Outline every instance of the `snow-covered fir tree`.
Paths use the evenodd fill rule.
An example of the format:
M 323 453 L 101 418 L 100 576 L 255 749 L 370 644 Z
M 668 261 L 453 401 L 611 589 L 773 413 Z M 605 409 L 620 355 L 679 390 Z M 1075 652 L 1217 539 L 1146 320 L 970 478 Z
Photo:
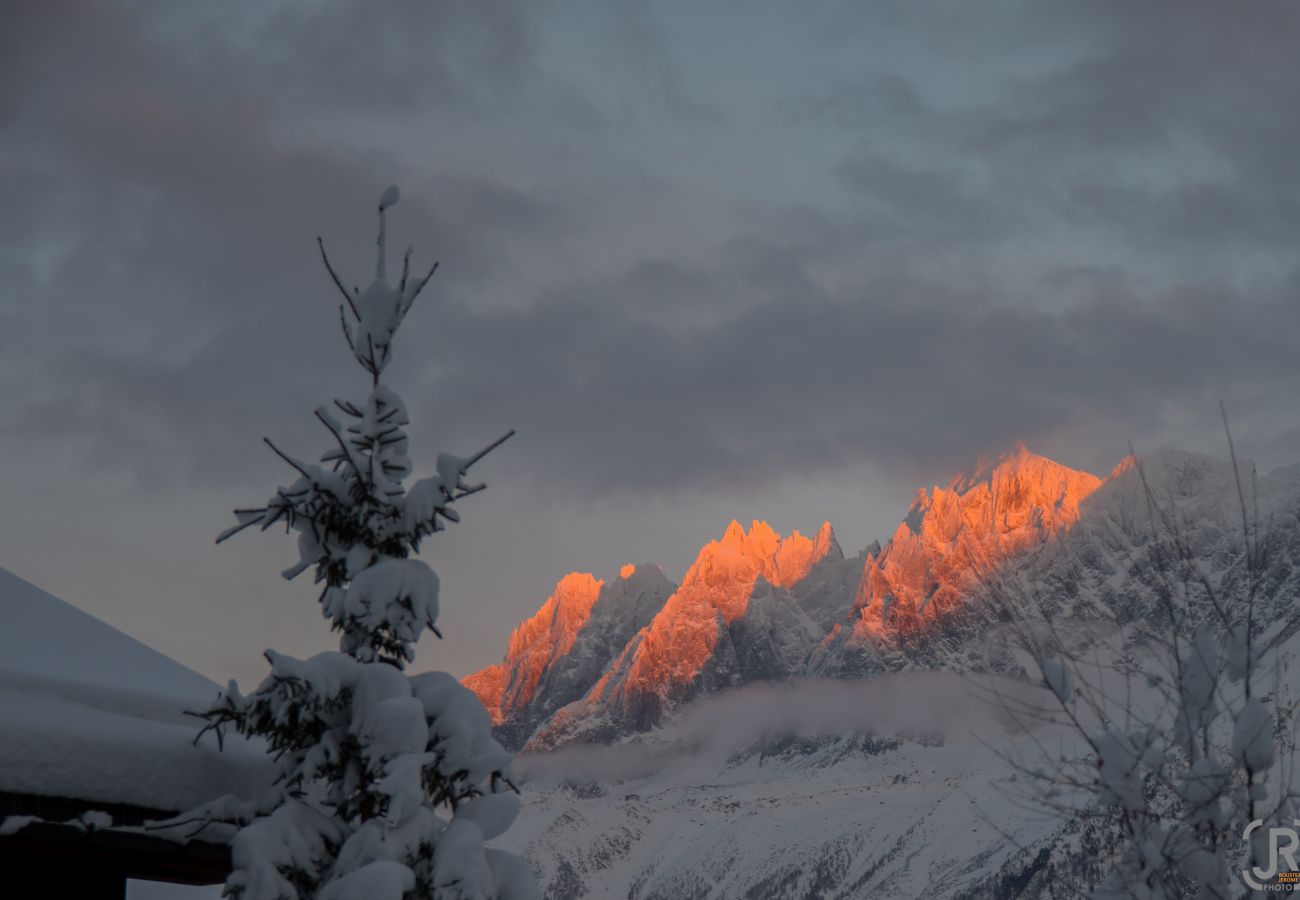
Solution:
M 433 569 L 415 557 L 422 541 L 459 519 L 453 504 L 485 486 L 467 482 L 469 469 L 511 434 L 468 457 L 439 454 L 435 474 L 405 485 L 412 468 L 408 454 L 407 411 L 401 399 L 382 382 L 398 327 L 436 268 L 412 278 L 409 248 L 396 287 L 387 280 L 385 214 L 399 197 L 391 187 L 379 199 L 378 259 L 374 279 L 366 289 L 347 291 L 320 245 L 325 267 L 345 298 L 339 309 L 345 340 L 372 383 L 362 401 L 337 400 L 314 411 L 331 444 L 316 463 L 301 459 L 266 441 L 297 475 L 260 507 L 236 510 L 237 524 L 217 538 L 219 542 L 247 528 L 282 525 L 297 535 L 299 560 L 283 573 L 288 579 L 314 569 L 322 612 L 341 635 L 340 650 L 300 660 L 267 650 L 271 674 L 247 696 L 232 682 L 213 707 L 202 714 L 218 735 L 226 728 L 266 742 L 279 776 L 271 795 L 247 806 L 220 801 L 199 812 L 200 820 L 234 819 L 242 826 L 232 839 L 233 870 L 225 894 L 244 900 L 378 900 L 526 898 L 537 896 L 531 872 L 521 859 L 483 845 L 509 827 L 520 807 L 511 774 L 512 757 L 491 736 L 489 716 L 475 695 L 444 672 L 407 675 L 403 670 L 425 628 L 436 632 L 440 583 Z

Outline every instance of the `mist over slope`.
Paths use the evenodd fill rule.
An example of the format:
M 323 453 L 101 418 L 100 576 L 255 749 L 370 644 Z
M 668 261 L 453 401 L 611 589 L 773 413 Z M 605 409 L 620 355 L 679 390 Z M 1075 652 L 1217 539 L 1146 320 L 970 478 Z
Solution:
M 1098 827 L 1042 811 L 1026 812 L 1007 796 L 1012 770 L 995 749 L 1011 740 L 1067 740 L 1065 733 L 1048 728 L 1026 737 L 990 713 L 985 684 L 954 673 L 906 672 L 868 679 L 808 680 L 775 685 L 750 685 L 695 700 L 663 727 L 610 745 L 580 744 L 520 757 L 525 805 L 507 841 L 531 862 L 548 898 L 625 896 L 645 900 L 676 898 L 853 898 L 873 896 L 1003 897 L 1002 883 L 1038 880 L 1049 887 L 1039 896 L 1074 896 L 1079 870 L 1098 863 L 1068 849 L 1108 841 Z M 1026 685 L 999 678 L 999 690 L 1028 692 Z M 1063 848 L 1057 861 L 1039 858 L 1043 848 Z

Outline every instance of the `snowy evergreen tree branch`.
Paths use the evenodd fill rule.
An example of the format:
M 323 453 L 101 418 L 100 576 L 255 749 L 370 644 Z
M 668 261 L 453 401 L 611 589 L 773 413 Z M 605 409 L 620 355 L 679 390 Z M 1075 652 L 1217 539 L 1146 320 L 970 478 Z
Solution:
M 1048 612 L 1049 604 L 1017 602 L 1012 587 L 1004 586 L 1005 611 L 1017 643 L 1036 664 L 1047 704 L 998 694 L 996 703 L 1028 732 L 1044 723 L 1057 723 L 1077 749 L 1053 748 L 1033 737 L 1033 757 L 1002 755 L 1015 766 L 1022 788 L 1008 791 L 1024 804 L 1092 820 L 1116 841 L 1110 874 L 1090 895 L 1099 898 L 1240 897 L 1249 889 L 1241 873 L 1264 871 L 1268 826 L 1293 824 L 1298 796 L 1293 778 L 1295 702 L 1284 696 L 1277 646 L 1298 620 L 1291 616 L 1263 630 L 1257 612 L 1268 559 L 1252 491 L 1247 492 L 1229 430 L 1229 447 L 1241 524 L 1236 560 L 1225 577 L 1210 579 L 1198 564 L 1177 509 L 1162 504 L 1138 459 L 1136 465 L 1149 524 L 1149 542 L 1135 551 L 1154 563 L 1156 617 L 1115 620 L 1104 660 L 1098 635 L 1069 634 Z M 1262 822 L 1247 842 L 1246 825 Z M 1090 641 L 1094 660 L 1085 658 Z
M 411 280 L 409 249 L 405 255 L 397 288 L 386 282 L 386 211 L 399 200 L 394 187 L 380 197 L 375 279 L 365 291 L 347 291 L 318 238 L 324 268 L 347 302 L 339 310 L 345 338 L 358 363 L 371 375 L 371 393 L 360 403 L 340 399 L 314 410 L 332 445 L 312 464 L 263 439 L 297 476 L 262 505 L 235 510 L 236 524 L 219 535 L 218 544 L 251 527 L 280 524 L 297 535 L 298 561 L 282 573 L 288 579 L 314 567 L 322 612 L 341 635 L 339 650 L 300 660 L 267 650 L 271 672 L 252 694 L 243 695 L 233 681 L 212 707 L 198 714 L 220 741 L 225 728 L 264 741 L 278 768 L 274 794 L 251 806 L 225 798 L 163 824 L 203 829 L 220 822 L 240 827 L 231 844 L 234 867 L 225 892 L 242 900 L 462 898 L 468 900 L 536 897 L 531 874 L 519 859 L 483 846 L 510 826 L 519 808 L 510 755 L 492 738 L 490 717 L 476 696 L 446 673 L 404 674 L 425 629 L 438 635 L 439 581 L 436 573 L 416 557 L 423 539 L 460 520 L 454 503 L 486 488 L 466 481 L 470 469 L 514 434 L 513 429 L 467 457 L 438 454 L 434 474 L 405 487 L 412 470 L 405 427 L 410 421 L 403 401 L 380 380 L 404 317 L 437 268 Z

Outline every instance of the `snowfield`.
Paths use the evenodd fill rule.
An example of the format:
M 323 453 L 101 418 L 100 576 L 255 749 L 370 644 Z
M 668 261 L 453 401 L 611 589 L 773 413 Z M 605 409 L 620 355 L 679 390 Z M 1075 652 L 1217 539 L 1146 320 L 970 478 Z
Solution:
M 796 691 L 743 689 L 712 701 L 711 716 L 700 715 L 633 743 L 526 756 L 520 762 L 526 782 L 523 814 L 503 840 L 533 863 L 548 898 L 590 897 L 669 898 L 764 898 L 958 897 L 972 894 L 1022 858 L 1022 847 L 1035 847 L 1065 824 L 1049 815 L 1017 809 L 1006 793 L 1011 770 L 992 747 L 1004 734 L 961 678 L 916 674 L 850 686 L 811 682 Z M 799 726 L 797 708 L 816 693 L 842 708 L 857 688 L 863 709 L 885 711 L 890 699 L 910 711 L 908 730 L 928 724 L 929 735 L 877 734 L 760 736 L 786 713 Z M 703 731 L 710 719 L 718 729 Z
M 1088 748 L 1066 728 L 1041 723 L 1025 731 L 1006 716 L 1003 700 L 1044 700 L 1049 688 L 1003 677 L 911 672 L 859 681 L 819 681 L 745 687 L 694 702 L 663 728 L 607 746 L 578 746 L 520 757 L 524 796 L 521 816 L 499 843 L 529 860 L 547 898 L 616 897 L 632 900 L 792 900 L 796 898 L 921 898 L 1079 897 L 1080 884 L 1096 884 L 1114 857 L 1117 837 L 1102 818 L 1045 809 L 1025 772 L 1049 756 L 1082 757 Z M 1300 689 L 1300 671 L 1293 664 L 1277 683 L 1294 696 Z M 1290 636 L 1277 659 L 1296 659 L 1300 635 Z M 1123 646 L 1125 635 L 1117 632 L 1098 651 L 1102 658 Z M 1154 691 L 1134 689 L 1137 709 L 1155 703 Z M 1063 787 L 1058 801 L 1082 806 L 1086 799 Z

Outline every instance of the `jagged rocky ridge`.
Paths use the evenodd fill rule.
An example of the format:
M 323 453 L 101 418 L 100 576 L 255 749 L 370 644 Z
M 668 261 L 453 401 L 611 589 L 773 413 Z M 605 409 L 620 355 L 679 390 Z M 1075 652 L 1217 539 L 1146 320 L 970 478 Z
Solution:
M 572 573 L 564 577 L 538 612 L 514 630 L 504 661 L 465 678 L 463 683 L 477 693 L 491 715 L 499 737 L 514 747 L 522 746 L 538 726 L 549 719 L 557 710 L 585 696 L 634 636 L 654 619 L 676 588 L 656 565 L 624 566 L 616 580 L 608 584 L 586 573 Z
M 693 698 L 738 685 L 808 676 L 857 677 L 917 668 L 999 672 L 1017 667 L 1006 641 L 996 638 L 1000 617 L 1015 603 L 1044 605 L 1064 618 L 1129 621 L 1152 614 L 1156 568 L 1151 512 L 1140 475 L 1144 474 L 1168 527 L 1179 528 L 1199 562 L 1225 584 L 1240 576 L 1241 513 L 1232 469 L 1225 461 L 1171 450 L 1144 458 L 1141 470 L 1127 459 L 1103 480 L 1018 448 L 994 462 L 919 495 L 889 541 L 846 559 L 828 523 L 811 539 L 795 533 L 783 538 L 761 521 L 746 530 L 733 521 L 720 540 L 707 543 L 677 588 L 655 566 L 628 567 L 609 585 L 583 573 L 566 576 L 536 615 L 515 630 L 505 660 L 465 679 L 493 714 L 499 737 L 510 746 L 542 750 L 576 742 L 606 742 L 653 728 Z M 1247 466 L 1243 472 L 1267 551 L 1268 620 L 1278 618 L 1300 595 L 1300 465 L 1253 479 Z

